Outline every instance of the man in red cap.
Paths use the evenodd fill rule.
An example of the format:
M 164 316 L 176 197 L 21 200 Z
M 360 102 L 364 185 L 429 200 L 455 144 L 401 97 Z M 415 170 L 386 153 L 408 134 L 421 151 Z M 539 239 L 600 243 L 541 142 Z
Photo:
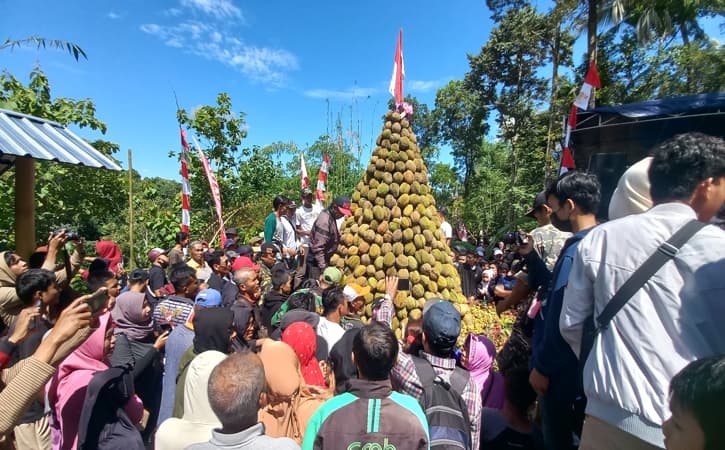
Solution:
M 340 233 L 336 221 L 344 216 L 352 216 L 350 197 L 342 196 L 335 198 L 330 207 L 322 211 L 315 222 L 311 232 L 310 255 L 308 260 L 309 270 L 308 278 L 315 279 L 319 279 L 320 274 L 329 264 L 330 259 L 337 249 L 340 237 Z

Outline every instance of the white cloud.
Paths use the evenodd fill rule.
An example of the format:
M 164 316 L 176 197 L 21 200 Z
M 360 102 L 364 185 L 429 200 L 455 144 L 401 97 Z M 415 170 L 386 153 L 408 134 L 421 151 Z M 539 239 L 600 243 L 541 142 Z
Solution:
M 443 80 L 406 80 L 404 84 L 407 91 L 414 92 L 418 92 L 423 93 L 432 91 L 437 89 L 442 86 L 446 82 Z
M 178 48 L 183 48 L 192 54 L 222 63 L 238 70 L 254 81 L 277 87 L 284 85 L 287 73 L 298 68 L 298 62 L 296 56 L 287 50 L 275 48 L 264 47 L 248 44 L 236 37 L 228 35 L 217 27 L 196 21 L 188 20 L 175 25 L 144 24 L 139 28 L 145 33 L 156 36 L 168 46 Z
M 327 99 L 350 100 L 354 98 L 362 98 L 377 94 L 381 92 L 381 90 L 376 88 L 354 87 L 353 88 L 341 89 L 313 89 L 304 91 L 303 94 L 308 97 L 312 98 Z
M 242 11 L 230 0 L 181 0 L 181 5 L 186 8 L 192 9 L 214 17 L 218 19 L 242 19 Z
M 163 15 L 170 17 L 177 17 L 181 15 L 183 11 L 179 8 L 171 8 L 163 11 Z
M 107 18 L 108 18 L 112 20 L 117 20 L 122 18 L 122 15 L 114 12 L 112 11 L 111 11 L 107 14 Z

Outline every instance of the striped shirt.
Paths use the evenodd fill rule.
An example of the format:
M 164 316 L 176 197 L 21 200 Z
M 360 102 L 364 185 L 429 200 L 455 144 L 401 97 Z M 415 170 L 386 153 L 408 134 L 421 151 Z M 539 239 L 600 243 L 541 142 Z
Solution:
M 415 368 L 411 355 L 404 353 L 401 346 L 399 350 L 398 360 L 391 372 L 391 379 L 394 385 L 402 392 L 420 400 L 423 395 L 423 387 Z M 479 449 L 482 403 L 480 391 L 471 377 L 461 395 L 468 408 L 468 413 L 471 424 L 471 440 L 473 449 Z M 431 363 L 436 374 L 448 382 L 456 366 L 456 360 L 452 358 L 441 358 L 421 351 L 419 355 Z M 392 301 L 385 299 L 374 315 L 375 320 L 390 325 L 395 312 Z

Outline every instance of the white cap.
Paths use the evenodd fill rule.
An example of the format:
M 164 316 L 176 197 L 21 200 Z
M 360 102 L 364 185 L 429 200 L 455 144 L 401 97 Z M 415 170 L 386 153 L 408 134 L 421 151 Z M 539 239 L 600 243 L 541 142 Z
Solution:
M 498 255 L 502 255 L 503 253 L 501 249 L 497 248 L 495 248 L 493 252 L 494 257 L 495 256 Z
M 632 165 L 620 178 L 617 186 L 611 198 L 608 213 L 609 219 L 613 220 L 624 217 L 629 215 L 642 213 L 650 209 L 653 205 L 650 193 L 650 183 L 648 175 L 649 168 L 653 157 L 647 157 Z

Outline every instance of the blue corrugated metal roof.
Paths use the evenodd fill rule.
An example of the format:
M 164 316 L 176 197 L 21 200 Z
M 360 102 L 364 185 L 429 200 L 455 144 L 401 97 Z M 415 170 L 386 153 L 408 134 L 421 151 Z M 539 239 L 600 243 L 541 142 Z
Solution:
M 0 109 L 0 154 L 21 157 L 31 157 L 36 159 L 49 160 L 92 167 L 104 168 L 112 170 L 123 170 L 118 164 L 108 157 L 104 155 L 64 126 L 55 122 L 7 110 Z

